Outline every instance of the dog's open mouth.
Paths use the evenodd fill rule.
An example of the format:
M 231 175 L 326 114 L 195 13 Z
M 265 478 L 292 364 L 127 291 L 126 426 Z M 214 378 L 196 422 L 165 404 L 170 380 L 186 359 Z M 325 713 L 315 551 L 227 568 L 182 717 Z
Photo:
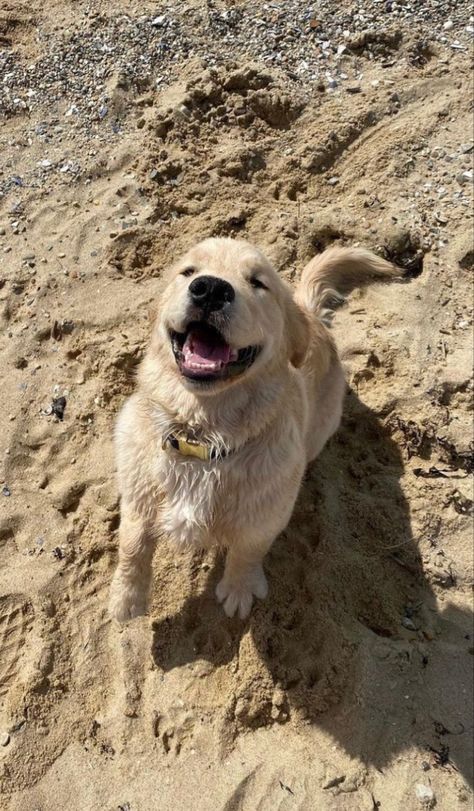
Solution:
M 191 322 L 184 333 L 171 331 L 170 336 L 175 359 L 182 374 L 187 378 L 202 382 L 209 382 L 239 375 L 252 365 L 261 349 L 257 346 L 249 346 L 238 350 L 231 348 L 217 328 L 205 322 Z

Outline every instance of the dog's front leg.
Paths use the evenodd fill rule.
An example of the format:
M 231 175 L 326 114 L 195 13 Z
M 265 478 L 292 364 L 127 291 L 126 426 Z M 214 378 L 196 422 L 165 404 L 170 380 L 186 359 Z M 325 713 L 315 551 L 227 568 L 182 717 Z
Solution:
M 145 613 L 147 605 L 151 574 L 151 564 L 154 548 L 154 537 L 149 525 L 129 506 L 122 504 L 119 534 L 119 562 L 112 582 L 109 607 L 110 612 L 118 621 L 122 622 Z
M 232 617 L 237 611 L 240 619 L 245 619 L 250 613 L 254 596 L 263 600 L 268 594 L 268 586 L 262 565 L 263 557 L 271 544 L 267 544 L 263 547 L 259 544 L 255 548 L 238 546 L 234 548 L 229 548 L 226 559 L 224 574 L 216 589 L 216 595 L 219 602 L 223 603 L 223 607 L 227 616 Z

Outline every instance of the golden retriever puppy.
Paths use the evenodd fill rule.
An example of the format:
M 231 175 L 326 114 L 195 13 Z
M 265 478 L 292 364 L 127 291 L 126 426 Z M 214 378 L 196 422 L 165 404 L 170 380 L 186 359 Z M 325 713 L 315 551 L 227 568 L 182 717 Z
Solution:
M 330 248 L 310 262 L 304 270 L 294 295 L 259 249 L 243 241 L 210 238 L 190 250 L 170 271 L 158 303 L 158 314 L 148 350 L 140 368 L 136 392 L 126 402 L 118 418 L 115 435 L 121 505 L 118 565 L 111 588 L 110 612 L 121 622 L 146 612 L 153 551 L 157 538 L 167 537 L 171 543 L 199 548 L 215 545 L 227 551 L 224 572 L 215 592 L 228 616 L 248 617 L 254 597 L 265 599 L 268 588 L 262 562 L 270 546 L 289 521 L 307 464 L 316 457 L 339 425 L 345 388 L 344 376 L 331 335 L 322 321 L 329 300 L 373 279 L 395 276 L 398 269 L 361 248 Z

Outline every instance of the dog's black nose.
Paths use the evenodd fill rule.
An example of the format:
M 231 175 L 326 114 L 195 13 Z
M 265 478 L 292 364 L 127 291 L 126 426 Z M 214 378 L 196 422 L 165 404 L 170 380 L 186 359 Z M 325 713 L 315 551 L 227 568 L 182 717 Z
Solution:
M 234 288 L 226 281 L 214 276 L 199 276 L 190 283 L 189 287 L 189 291 L 194 305 L 210 312 L 211 311 L 222 309 L 225 304 L 234 300 L 235 296 Z

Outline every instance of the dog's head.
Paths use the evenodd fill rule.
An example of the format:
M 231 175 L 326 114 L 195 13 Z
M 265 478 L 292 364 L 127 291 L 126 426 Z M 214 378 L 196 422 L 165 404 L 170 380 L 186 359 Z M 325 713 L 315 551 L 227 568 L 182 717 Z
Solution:
M 154 338 L 160 345 L 176 373 L 187 388 L 209 394 L 235 384 L 271 365 L 291 362 L 295 367 L 302 364 L 308 344 L 308 325 L 304 314 L 294 301 L 289 289 L 259 250 L 244 241 L 211 238 L 200 243 L 179 260 L 169 273 L 166 286 L 161 297 Z

